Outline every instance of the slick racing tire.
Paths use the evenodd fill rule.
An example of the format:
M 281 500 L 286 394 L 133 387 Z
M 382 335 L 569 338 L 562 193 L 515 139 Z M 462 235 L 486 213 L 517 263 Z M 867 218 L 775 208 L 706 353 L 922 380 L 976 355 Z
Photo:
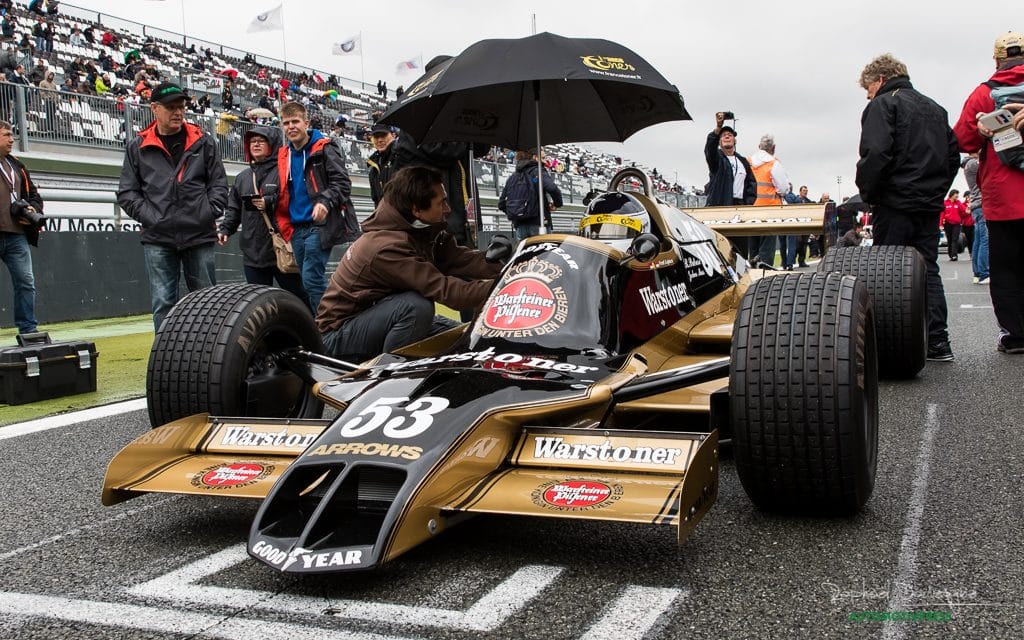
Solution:
M 322 342 L 308 307 L 291 293 L 271 287 L 243 284 L 228 284 L 209 287 L 189 294 L 175 305 L 156 334 L 147 369 L 147 396 L 151 426 L 156 427 L 180 418 L 203 412 L 223 416 L 317 418 L 322 415 L 323 403 L 314 398 L 308 385 L 295 374 L 277 365 L 274 356 L 283 349 L 297 347 L 321 353 Z
M 871 302 L 865 285 L 854 277 L 837 274 L 803 274 L 761 278 L 748 289 L 738 309 L 732 342 L 729 399 L 735 463 L 743 487 L 755 506 L 767 511 L 845 516 L 860 511 L 873 490 L 877 461 L 878 392 L 875 332 Z
M 926 269 L 924 261 L 914 248 L 901 246 L 836 247 L 829 250 L 819 265 L 819 272 L 827 273 L 832 272 L 853 275 L 865 282 L 871 297 L 876 322 L 879 357 L 879 372 L 882 377 L 897 379 L 913 378 L 922 370 L 926 362 L 928 333 L 926 295 Z

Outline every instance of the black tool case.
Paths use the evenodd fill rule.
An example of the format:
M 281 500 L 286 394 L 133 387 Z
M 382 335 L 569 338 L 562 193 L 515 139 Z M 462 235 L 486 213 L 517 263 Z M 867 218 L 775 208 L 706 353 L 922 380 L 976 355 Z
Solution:
M 40 400 L 95 391 L 98 353 L 93 342 L 85 341 L 70 341 L 52 342 L 46 332 L 18 335 L 19 346 L 0 348 L 0 402 L 11 405 L 24 404 Z

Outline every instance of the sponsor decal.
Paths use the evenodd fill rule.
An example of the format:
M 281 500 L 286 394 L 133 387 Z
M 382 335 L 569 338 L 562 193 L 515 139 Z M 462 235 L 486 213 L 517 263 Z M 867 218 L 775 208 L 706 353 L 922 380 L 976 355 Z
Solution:
M 613 214 L 596 214 L 583 217 L 580 221 L 578 229 L 582 230 L 591 225 L 606 224 L 613 224 L 626 227 L 634 230 L 638 232 L 642 231 L 642 223 L 639 219 L 628 216 Z
M 632 72 L 636 71 L 635 67 L 627 62 L 622 57 L 609 57 L 597 55 L 580 56 L 584 65 L 592 69 L 602 71 L 611 71 Z
M 448 68 L 444 67 L 424 79 L 413 87 L 409 89 L 403 97 L 408 101 L 408 99 L 418 94 L 428 87 L 432 83 L 439 78 L 442 73 Z
M 175 436 L 180 428 L 177 424 L 176 426 L 165 426 L 161 428 L 152 430 L 137 438 L 133 444 L 162 445 Z
M 675 264 L 675 259 L 671 258 L 666 258 L 649 264 L 650 269 L 656 269 Z
M 648 286 L 640 289 L 639 293 L 648 314 L 653 316 L 672 308 L 688 303 L 692 301 L 688 293 L 686 283 L 679 283 L 655 290 Z
M 256 431 L 248 426 L 226 426 L 221 434 L 220 445 L 227 446 L 262 448 L 278 448 L 282 447 L 303 450 L 313 442 L 319 434 L 315 433 L 292 433 L 286 428 L 276 431 Z
M 310 451 L 307 455 L 312 456 L 345 455 L 357 455 L 399 458 L 410 460 L 420 459 L 423 451 L 421 447 L 405 445 L 396 445 L 384 443 L 367 443 L 345 442 L 343 443 L 323 444 Z
M 581 374 L 599 370 L 595 367 L 576 365 L 538 357 L 509 353 L 496 354 L 493 346 L 481 351 L 474 351 L 435 357 L 424 358 L 407 362 L 392 363 L 385 366 L 384 370 L 397 371 L 435 364 L 450 363 L 475 362 L 485 363 L 492 362 L 507 364 L 515 364 L 523 367 Z
M 557 244 L 550 242 L 545 242 L 528 246 L 522 249 L 522 254 L 527 255 L 533 253 L 538 253 L 545 252 L 553 255 L 565 262 L 568 267 L 574 270 L 578 270 L 579 266 L 568 252 L 563 249 Z
M 238 346 L 248 352 L 251 348 L 253 342 L 260 331 L 260 328 L 266 326 L 267 319 L 271 317 L 275 317 L 280 313 L 277 301 L 271 301 L 258 306 L 250 312 L 243 325 L 237 339 Z
M 269 475 L 274 470 L 274 466 L 251 462 L 237 462 L 224 465 L 215 465 L 202 470 L 195 474 L 190 483 L 196 487 L 218 490 L 223 489 L 235 489 L 251 485 Z
M 665 466 L 675 466 L 677 457 L 683 454 L 682 448 L 637 446 L 616 446 L 607 440 L 600 444 L 567 443 L 562 437 L 536 436 L 534 440 L 534 457 L 538 459 L 557 460 L 619 462 L 638 463 Z
M 572 478 L 565 480 L 545 483 L 531 493 L 531 500 L 537 505 L 548 509 L 577 512 L 605 508 L 617 502 L 624 492 L 621 485 L 609 482 L 577 478 Z
M 351 549 L 339 551 L 317 553 L 298 547 L 288 552 L 283 551 L 268 543 L 261 540 L 252 545 L 252 553 L 283 572 L 296 562 L 301 561 L 302 569 L 327 568 L 338 566 L 349 566 L 362 564 L 362 549 Z
M 456 127 L 478 131 L 487 131 L 495 129 L 498 125 L 499 119 L 495 113 L 468 108 L 463 110 L 453 119 Z
M 794 223 L 807 224 L 813 222 L 813 218 L 804 216 L 800 217 L 793 217 L 779 218 L 775 217 L 769 218 L 744 218 L 738 213 L 731 218 L 725 219 L 707 219 L 702 222 L 707 225 L 713 225 L 717 224 L 724 225 L 730 224 L 745 225 L 777 224 L 788 223 Z
M 489 306 L 484 315 L 483 324 L 493 329 L 512 330 L 534 329 L 550 321 L 556 310 L 556 301 L 553 292 L 544 282 L 531 278 L 521 278 L 506 285 L 491 297 Z
M 688 275 L 692 278 L 704 275 L 711 276 L 713 272 L 713 269 L 711 265 L 697 257 L 691 256 L 686 256 L 683 261 L 684 266 L 687 270 Z

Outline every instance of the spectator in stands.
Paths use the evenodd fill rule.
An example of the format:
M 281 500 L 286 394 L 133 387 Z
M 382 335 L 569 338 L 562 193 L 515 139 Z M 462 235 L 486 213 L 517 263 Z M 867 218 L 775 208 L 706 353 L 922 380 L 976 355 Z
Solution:
M 118 36 L 111 31 L 107 31 L 102 34 L 101 39 L 101 44 L 112 49 L 117 49 L 119 42 Z
M 26 32 L 27 33 L 23 33 L 18 45 L 20 49 L 28 51 L 28 55 L 32 56 L 35 52 L 35 47 L 30 37 L 30 34 Z
M 77 93 L 78 86 L 78 82 L 76 78 L 71 75 L 66 75 L 63 83 L 60 88 L 62 93 Z
M 8 14 L 3 17 L 3 21 L 0 24 L 0 33 L 5 38 L 14 38 L 17 26 L 17 20 L 15 16 Z
M 949 126 L 946 110 L 914 89 L 906 65 L 887 53 L 871 61 L 862 71 L 860 81 L 869 102 L 862 115 L 862 130 L 856 174 L 856 183 L 863 201 L 873 206 L 873 244 L 913 246 L 925 260 L 927 277 L 927 300 L 929 332 L 927 359 L 937 361 L 952 361 L 954 356 L 949 342 L 946 299 L 937 261 L 940 217 L 943 211 L 943 199 L 959 169 L 958 142 Z
M 534 149 L 516 152 L 517 163 L 516 168 L 506 182 L 497 204 L 498 209 L 506 213 L 513 225 L 516 239 L 521 241 L 540 233 L 540 211 L 537 184 L 537 171 L 538 151 Z M 546 172 L 543 175 L 543 188 L 545 195 L 544 218 L 547 231 L 551 233 L 551 212 L 563 206 L 562 194 L 551 175 Z M 516 214 L 510 207 L 525 207 L 525 217 L 514 218 Z M 521 205 L 511 200 L 510 196 L 520 201 L 525 195 L 525 202 Z
M 222 101 L 222 108 L 226 111 L 231 111 L 234 107 L 234 101 L 231 82 L 225 79 L 221 97 Z
M 346 232 L 358 231 L 354 210 L 350 204 L 351 183 L 345 167 L 345 158 L 339 147 L 316 130 L 310 130 L 308 113 L 302 103 L 292 102 L 281 108 L 281 125 L 288 144 L 278 151 L 277 162 L 281 194 L 275 210 L 278 225 L 284 238 L 291 242 L 296 261 L 299 265 L 302 280 L 314 316 L 327 284 L 325 276 L 326 264 L 332 247 L 346 240 Z
M 272 285 L 275 279 L 280 287 L 291 292 L 308 305 L 308 300 L 299 274 L 282 272 L 277 269 L 276 256 L 268 228 L 268 224 L 277 230 L 273 215 L 279 194 L 278 186 L 277 157 L 278 150 L 281 146 L 281 130 L 276 127 L 257 126 L 245 133 L 243 141 L 245 157 L 251 165 L 238 174 L 230 191 L 224 217 L 218 229 L 218 243 L 223 246 L 230 236 L 237 232 L 241 223 L 241 233 L 239 243 L 243 256 L 243 266 L 246 282 L 254 284 Z
M 397 169 L 393 167 L 395 156 L 393 144 L 396 138 L 390 126 L 379 124 L 374 124 L 370 132 L 371 142 L 375 150 L 366 161 L 371 196 L 375 207 L 380 204 L 383 197 L 384 188 L 390 178 Z
M 46 23 L 43 30 L 44 43 L 46 52 L 52 52 L 54 47 L 54 31 L 53 27 L 50 23 Z
M 388 183 L 382 203 L 364 224 L 365 233 L 351 247 L 339 263 L 317 313 L 317 322 L 327 354 L 359 362 L 455 326 L 455 321 L 435 315 L 435 303 L 439 302 L 455 309 L 471 311 L 483 304 L 502 265 L 487 263 L 482 252 L 458 246 L 446 231 L 445 216 L 449 213 L 442 175 L 434 169 L 418 166 L 399 170 Z
M 395 90 L 396 100 L 400 99 L 404 93 L 404 87 L 403 85 L 399 85 Z
M 27 9 L 30 13 L 34 13 L 40 16 L 46 16 L 46 0 L 31 0 L 28 4 Z
M 51 17 L 55 16 L 59 14 L 59 4 L 58 0 L 50 0 L 47 7 L 47 15 Z
M 724 113 L 719 111 L 716 115 L 716 128 L 708 134 L 704 152 L 711 179 L 705 188 L 707 206 L 752 205 L 756 199 L 757 192 L 755 178 L 749 163 L 741 154 L 735 153 L 736 132 L 733 127 L 724 124 Z M 617 163 L 621 165 L 621 158 L 616 158 Z
M 44 18 L 40 17 L 33 26 L 32 30 L 32 34 L 35 39 L 35 51 L 46 52 L 46 44 L 45 23 Z
M 83 30 L 82 34 L 86 41 L 89 45 L 95 44 L 95 32 L 94 27 L 91 25 L 84 30 Z
M 19 333 L 30 333 L 38 330 L 34 307 L 36 293 L 29 245 L 38 246 L 39 228 L 15 211 L 12 205 L 16 202 L 28 203 L 28 210 L 43 213 L 43 202 L 23 164 L 11 154 L 15 139 L 11 124 L 0 120 L 0 173 L 4 174 L 0 182 L 0 258 L 6 265 L 12 282 L 13 296 L 12 306 L 15 324 Z
M 42 58 L 38 58 L 36 65 L 33 68 L 28 77 L 31 84 L 38 85 L 45 77 L 48 67 L 46 61 Z
M 191 291 L 215 284 L 214 245 L 217 240 L 215 221 L 226 203 L 227 185 L 225 171 L 214 142 L 200 127 L 184 121 L 186 94 L 176 83 L 162 83 L 152 93 L 151 106 L 155 121 L 128 143 L 117 194 L 119 206 L 142 225 L 141 237 L 150 283 L 154 325 L 157 330 L 178 298 L 180 272 L 184 272 L 186 286 Z
M 68 43 L 72 46 L 79 47 L 83 45 L 84 40 L 81 29 L 76 26 L 69 35 Z
M 30 84 L 25 75 L 24 65 L 18 64 L 14 69 L 14 70 L 7 75 L 7 81 L 12 84 L 18 84 L 27 86 Z
M 861 220 L 857 219 L 854 223 L 854 226 L 838 239 L 837 247 L 843 247 L 860 246 L 864 236 L 864 226 Z
M 104 96 L 110 89 L 111 81 L 108 74 L 104 73 L 95 80 L 95 90 L 97 95 Z
M 14 46 L 9 44 L 2 56 L 0 56 L 0 73 L 3 73 L 5 77 L 8 74 L 14 71 L 18 64 L 18 56 Z

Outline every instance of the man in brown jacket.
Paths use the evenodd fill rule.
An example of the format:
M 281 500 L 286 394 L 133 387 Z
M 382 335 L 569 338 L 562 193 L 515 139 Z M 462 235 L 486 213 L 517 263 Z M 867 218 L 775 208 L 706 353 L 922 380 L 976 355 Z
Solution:
M 456 325 L 454 321 L 433 314 L 436 301 L 458 310 L 475 309 L 483 304 L 502 265 L 486 263 L 483 252 L 459 246 L 446 228 L 446 219 L 450 211 L 440 172 L 427 167 L 413 166 L 398 171 L 386 184 L 382 201 L 373 214 L 362 226 L 364 233 L 346 252 L 332 276 L 318 308 L 317 321 L 328 354 L 353 361 L 361 361 L 408 344 Z

